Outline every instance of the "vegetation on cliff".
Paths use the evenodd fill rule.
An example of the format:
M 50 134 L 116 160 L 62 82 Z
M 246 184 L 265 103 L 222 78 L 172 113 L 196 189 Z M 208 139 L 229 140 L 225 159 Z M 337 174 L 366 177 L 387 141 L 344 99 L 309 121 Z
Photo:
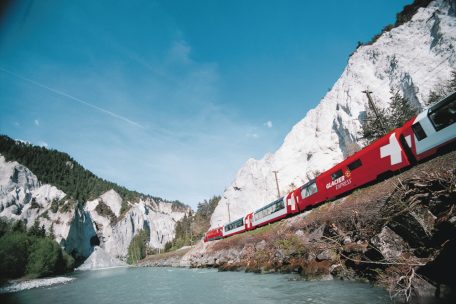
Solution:
M 182 219 L 176 223 L 176 234 L 174 240 L 165 244 L 165 250 L 167 252 L 176 250 L 184 246 L 192 245 L 203 237 L 205 233 L 210 227 L 210 220 L 213 212 L 221 198 L 220 196 L 214 196 L 208 200 L 198 203 L 196 213 L 187 215 Z
M 36 221 L 28 231 L 23 221 L 10 221 L 0 217 L 0 282 L 25 276 L 29 278 L 35 278 L 60 274 L 74 270 L 74 259 L 61 249 L 58 243 L 54 241 L 50 235 L 46 235 L 44 226 L 40 227 Z
M 128 252 L 127 263 L 130 264 L 136 264 L 139 260 L 143 259 L 150 250 L 147 245 L 150 238 L 150 232 L 146 230 L 140 230 L 132 239 L 130 243 L 128 248 Z
M 128 207 L 127 201 L 133 202 L 137 201 L 141 198 L 150 198 L 158 202 L 165 202 L 172 203 L 174 208 L 183 208 L 187 206 L 178 201 L 168 201 L 162 198 L 145 195 L 138 192 L 129 190 L 112 182 L 107 181 L 98 177 L 88 170 L 87 170 L 67 154 L 56 150 L 38 146 L 14 140 L 4 135 L 0 135 L 0 154 L 4 156 L 7 161 L 16 161 L 29 169 L 36 175 L 40 182 L 50 184 L 55 186 L 66 193 L 67 197 L 81 202 L 85 202 L 96 198 L 108 190 L 113 189 L 122 197 L 123 201 L 121 213 L 127 212 Z

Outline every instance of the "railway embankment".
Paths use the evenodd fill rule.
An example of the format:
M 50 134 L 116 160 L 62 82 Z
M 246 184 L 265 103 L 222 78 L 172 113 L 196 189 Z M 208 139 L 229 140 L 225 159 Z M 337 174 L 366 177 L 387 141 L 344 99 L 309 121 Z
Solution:
M 315 280 L 336 279 L 368 281 L 387 288 L 395 299 L 421 301 L 426 300 L 435 301 L 436 297 L 448 299 L 450 291 L 455 289 L 456 253 L 456 150 L 412 168 L 379 183 L 359 189 L 344 197 L 324 204 L 297 216 L 239 235 L 222 240 L 206 243 L 201 242 L 189 250 L 184 252 L 146 258 L 140 265 L 151 266 L 215 267 L 222 271 L 244 271 L 260 273 L 281 272 L 299 273 L 304 279 Z

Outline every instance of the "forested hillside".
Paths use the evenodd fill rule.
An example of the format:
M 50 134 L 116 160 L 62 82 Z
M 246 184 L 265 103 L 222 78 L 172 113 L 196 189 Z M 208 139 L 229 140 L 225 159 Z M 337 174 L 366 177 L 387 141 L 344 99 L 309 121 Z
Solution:
M 85 202 L 93 199 L 105 192 L 112 189 L 119 193 L 125 202 L 128 201 L 132 202 L 148 197 L 158 202 L 160 201 L 172 203 L 177 206 L 184 206 L 180 201 L 168 201 L 164 199 L 145 195 L 138 192 L 129 190 L 112 182 L 110 182 L 98 177 L 88 170 L 83 167 L 71 157 L 67 154 L 53 149 L 49 149 L 27 143 L 16 141 L 5 135 L 0 135 L 0 154 L 4 156 L 7 161 L 16 161 L 30 169 L 38 178 L 40 182 L 53 185 L 65 192 L 69 197 L 78 201 Z
M 187 215 L 176 223 L 176 237 L 172 242 L 168 242 L 165 246 L 165 251 L 172 251 L 180 248 L 184 246 L 191 245 L 197 242 L 202 239 L 205 233 L 210 227 L 210 219 L 214 210 L 221 198 L 220 196 L 214 196 L 208 200 L 198 203 L 196 213 Z

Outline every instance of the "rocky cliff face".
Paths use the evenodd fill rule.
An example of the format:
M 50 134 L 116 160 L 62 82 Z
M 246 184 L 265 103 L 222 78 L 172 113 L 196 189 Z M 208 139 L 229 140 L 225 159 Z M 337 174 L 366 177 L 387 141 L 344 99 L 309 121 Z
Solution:
M 278 169 L 279 185 L 282 196 L 293 188 L 301 185 L 315 176 L 317 172 L 322 172 L 352 153 L 358 144 L 362 144 L 359 140 L 360 120 L 365 114 L 367 107 L 367 99 L 363 92 L 366 88 L 371 91 L 376 104 L 381 107 L 387 107 L 390 100 L 390 89 L 398 90 L 416 106 L 421 106 L 431 92 L 450 79 L 450 72 L 456 68 L 456 3 L 452 0 L 436 0 L 424 8 L 420 8 L 410 21 L 383 34 L 375 43 L 359 47 L 349 59 L 347 66 L 339 79 L 315 109 L 308 112 L 304 119 L 297 123 L 286 137 L 282 146 L 273 154 L 268 154 L 261 160 L 249 159 L 239 171 L 233 182 L 225 192 L 211 219 L 212 227 L 220 226 L 228 221 L 227 203 L 230 205 L 231 219 L 239 217 L 258 208 L 275 199 L 277 193 L 273 171 Z
M 112 189 L 94 200 L 79 204 L 65 196 L 64 192 L 51 185 L 42 185 L 34 174 L 27 168 L 16 162 L 7 162 L 4 157 L 0 155 L 0 216 L 18 220 L 26 220 L 29 227 L 37 220 L 44 226 L 49 233 L 52 229 L 57 241 L 61 243 L 67 251 L 81 257 L 88 257 L 93 251 L 94 247 L 98 245 L 112 257 L 124 259 L 127 254 L 128 247 L 132 238 L 141 230 L 150 230 L 149 246 L 155 248 L 163 248 L 166 242 L 170 241 L 174 238 L 176 222 L 189 212 L 190 207 L 177 207 L 165 202 L 157 202 L 150 198 L 141 199 L 136 202 L 128 202 L 129 207 L 127 212 L 120 214 L 122 203 L 122 197 Z

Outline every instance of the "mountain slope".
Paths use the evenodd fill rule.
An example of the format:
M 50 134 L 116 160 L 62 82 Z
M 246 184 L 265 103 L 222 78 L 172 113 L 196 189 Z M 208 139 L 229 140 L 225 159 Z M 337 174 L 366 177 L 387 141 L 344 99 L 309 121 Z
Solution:
M 166 243 L 174 238 L 176 223 L 192 210 L 179 202 L 171 202 L 134 192 L 109 182 L 100 179 L 72 160 L 68 155 L 55 151 L 46 151 L 42 148 L 18 142 L 3 135 L 0 139 L 0 216 L 18 220 L 25 220 L 29 228 L 37 220 L 40 226 L 44 225 L 47 233 L 55 235 L 55 239 L 70 253 L 81 260 L 89 256 L 97 245 L 113 257 L 125 259 L 131 239 L 142 230 L 147 230 L 149 234 L 148 246 L 152 248 L 163 248 Z M 43 176 L 47 174 L 47 180 L 54 180 L 59 186 L 44 182 L 27 167 L 15 161 L 7 161 L 3 155 L 6 150 L 9 159 L 16 158 L 33 165 Z M 87 183 L 83 176 L 88 176 L 93 186 L 89 192 L 81 187 Z M 52 174 L 63 165 L 66 169 L 65 174 Z M 60 189 L 61 184 L 67 190 L 71 195 Z
M 414 16 L 403 24 L 384 33 L 373 44 L 361 46 L 354 52 L 341 76 L 315 109 L 309 111 L 303 120 L 297 123 L 286 137 L 282 146 L 273 154 L 268 154 L 260 160 L 250 159 L 238 172 L 233 182 L 226 190 L 211 219 L 211 226 L 216 227 L 228 222 L 228 205 L 231 212 L 230 216 L 232 220 L 256 209 L 275 199 L 277 194 L 273 171 L 278 170 L 279 186 L 282 195 L 312 178 L 319 172 L 326 170 L 352 153 L 356 147 L 363 144 L 359 137 L 361 127 L 360 120 L 366 115 L 367 99 L 363 91 L 367 89 L 371 91 L 377 106 L 384 108 L 388 106 L 392 90 L 397 90 L 416 107 L 421 107 L 429 97 L 430 93 L 450 79 L 452 70 L 456 68 L 456 17 L 456 1 L 438 0 L 430 3 L 427 7 L 419 8 Z

